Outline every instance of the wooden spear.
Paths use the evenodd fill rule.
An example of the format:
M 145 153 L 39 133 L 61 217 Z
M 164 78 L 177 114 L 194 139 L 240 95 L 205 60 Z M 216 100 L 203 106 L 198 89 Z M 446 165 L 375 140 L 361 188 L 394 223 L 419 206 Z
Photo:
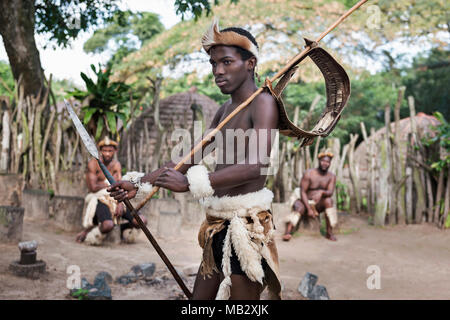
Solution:
M 177 170 L 188 161 L 192 158 L 192 156 L 204 146 L 207 142 L 211 140 L 220 129 L 239 112 L 251 103 L 256 96 L 264 90 L 264 86 L 253 93 L 247 100 L 242 103 L 221 122 L 216 128 L 211 131 L 192 149 L 190 153 L 181 160 L 173 169 Z M 312 49 L 312 45 L 307 45 L 304 50 L 291 59 L 280 71 L 269 80 L 271 83 L 277 80 L 285 73 L 302 60 L 303 57 Z M 320 41 L 339 24 L 368 0 L 361 0 L 345 13 L 315 40 L 316 44 Z M 160 187 L 154 187 L 151 193 L 147 195 L 141 203 L 137 206 L 136 210 L 140 210 L 152 197 L 158 191 Z

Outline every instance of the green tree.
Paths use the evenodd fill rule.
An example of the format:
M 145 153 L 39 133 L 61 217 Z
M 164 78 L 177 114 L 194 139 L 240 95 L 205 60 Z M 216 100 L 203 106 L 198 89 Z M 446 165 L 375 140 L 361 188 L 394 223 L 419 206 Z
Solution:
M 435 47 L 428 56 L 423 55 L 415 58 L 412 67 L 405 71 L 408 73 L 401 79 L 406 87 L 406 95 L 414 96 L 416 103 L 416 110 L 431 114 L 436 111 L 442 113 L 445 119 L 450 120 L 450 97 L 448 87 L 450 83 L 450 51 L 446 50 L 441 50 Z
M 9 64 L 3 61 L 0 61 L 0 96 L 4 95 L 8 96 L 12 98 L 14 96 L 13 92 L 15 87 L 14 80 Z
M 155 35 L 164 30 L 164 27 L 160 21 L 157 14 L 146 12 L 142 12 L 134 13 L 129 10 L 124 12 L 117 12 L 114 16 L 111 21 L 107 22 L 104 27 L 96 30 L 93 34 L 84 44 L 83 48 L 85 52 L 92 53 L 99 53 L 109 50 L 113 51 L 112 62 L 120 61 L 123 57 L 139 48 L 143 44 L 151 39 Z M 134 34 L 138 39 L 138 43 L 129 36 Z

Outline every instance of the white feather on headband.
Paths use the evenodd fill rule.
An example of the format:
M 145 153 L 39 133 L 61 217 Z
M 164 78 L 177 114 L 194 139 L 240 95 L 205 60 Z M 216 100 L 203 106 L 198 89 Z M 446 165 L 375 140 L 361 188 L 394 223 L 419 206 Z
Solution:
M 223 32 L 220 31 L 219 27 L 219 23 L 217 19 L 214 20 L 210 27 L 202 37 L 202 45 L 205 51 L 209 53 L 210 48 L 216 45 L 220 45 L 237 46 L 242 48 L 250 52 L 258 59 L 258 47 L 249 39 L 245 36 L 238 33 L 230 30 Z

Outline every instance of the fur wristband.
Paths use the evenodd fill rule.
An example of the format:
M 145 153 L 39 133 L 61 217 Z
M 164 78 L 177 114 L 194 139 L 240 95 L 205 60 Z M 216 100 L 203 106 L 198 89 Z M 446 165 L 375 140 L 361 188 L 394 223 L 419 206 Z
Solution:
M 139 172 L 135 171 L 131 171 L 133 172 L 127 172 L 122 178 L 122 180 L 130 181 L 136 188 L 138 188 L 135 199 L 136 198 L 142 198 L 144 197 L 152 191 L 152 184 L 151 184 L 147 182 L 143 183 L 141 182 L 141 178 L 146 174 L 144 173 Z
M 201 165 L 197 165 L 192 167 L 187 171 L 186 176 L 188 180 L 189 184 L 189 188 L 194 198 L 200 198 L 209 197 L 214 194 L 214 190 L 211 186 L 207 170 L 205 166 Z

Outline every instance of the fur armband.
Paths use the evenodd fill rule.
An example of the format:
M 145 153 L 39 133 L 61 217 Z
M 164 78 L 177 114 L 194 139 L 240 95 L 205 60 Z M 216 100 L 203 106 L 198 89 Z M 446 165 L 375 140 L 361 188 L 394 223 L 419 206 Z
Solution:
M 189 188 L 194 198 L 202 198 L 211 196 L 214 194 L 214 190 L 211 186 L 207 170 L 205 166 L 201 165 L 197 165 L 192 167 L 187 171 L 186 176 L 188 180 L 189 184 Z
M 130 181 L 136 188 L 138 188 L 136 196 L 136 198 L 142 198 L 144 197 L 151 192 L 153 187 L 152 184 L 151 184 L 147 182 L 143 183 L 141 182 L 141 178 L 146 174 L 144 173 L 139 172 L 135 171 L 131 171 L 133 172 L 127 172 L 122 178 L 122 180 Z

